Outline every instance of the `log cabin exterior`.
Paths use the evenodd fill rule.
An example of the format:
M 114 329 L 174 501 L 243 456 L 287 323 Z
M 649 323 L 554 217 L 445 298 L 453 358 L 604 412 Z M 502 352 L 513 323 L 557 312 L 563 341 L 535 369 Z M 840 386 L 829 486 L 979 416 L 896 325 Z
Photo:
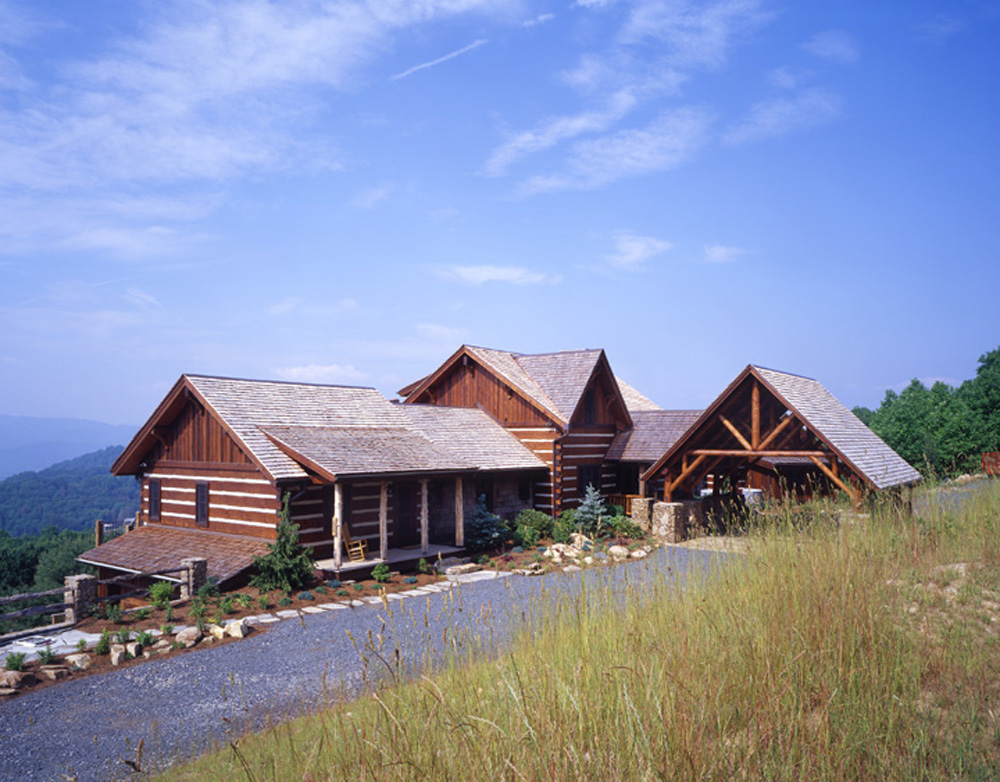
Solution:
M 401 550 L 414 551 L 414 558 L 445 546 L 450 552 L 462 549 L 464 510 L 474 506 L 478 486 L 488 480 L 507 514 L 532 505 L 531 486 L 547 467 L 524 445 L 480 410 L 411 411 L 389 401 L 375 389 L 183 375 L 111 468 L 115 475 L 135 475 L 142 487 L 138 529 L 85 553 L 79 558 L 106 571 L 144 572 L 167 550 L 173 559 L 200 556 L 209 560 L 209 575 L 224 581 L 244 572 L 275 537 L 283 496 L 290 495 L 290 517 L 299 527 L 299 540 L 318 560 L 329 559 L 329 569 L 337 573 L 343 568 L 343 536 L 365 541 L 374 564 Z
M 524 354 L 464 345 L 430 375 L 398 391 L 406 407 L 436 406 L 480 409 L 515 436 L 545 464 L 549 473 L 538 479 L 533 490 L 535 508 L 552 515 L 577 505 L 590 483 L 606 495 L 617 491 L 619 484 L 619 462 L 608 458 L 608 451 L 617 436 L 634 428 L 628 402 L 603 350 L 582 350 L 540 354 Z M 628 385 L 629 398 L 637 408 L 657 407 Z
M 800 499 L 838 489 L 843 491 L 857 504 L 865 492 L 903 487 L 920 481 L 920 474 L 888 446 L 816 380 L 749 364 L 702 414 L 641 476 L 645 487 L 658 488 L 656 495 L 668 502 L 695 497 L 699 489 L 709 484 L 716 492 L 726 481 L 731 488 L 759 489 L 767 498 L 793 495 Z

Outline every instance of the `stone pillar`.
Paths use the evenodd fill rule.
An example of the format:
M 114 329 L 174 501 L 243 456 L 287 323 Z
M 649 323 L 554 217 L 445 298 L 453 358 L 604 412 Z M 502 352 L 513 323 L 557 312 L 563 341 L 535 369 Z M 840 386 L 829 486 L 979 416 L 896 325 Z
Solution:
M 91 606 L 96 605 L 97 597 L 97 578 L 91 575 L 76 575 L 65 577 L 64 582 L 65 589 L 64 594 L 64 602 L 66 606 L 65 621 L 75 624 L 87 616 Z
M 686 539 L 689 510 L 684 503 L 678 502 L 674 503 L 656 502 L 653 506 L 651 528 L 652 534 L 662 538 L 671 543 L 679 543 Z
M 634 522 L 647 532 L 650 531 L 651 525 L 652 510 L 655 500 L 651 498 L 641 498 L 633 497 L 631 504 L 631 517 Z
M 181 574 L 181 600 L 189 600 L 196 596 L 199 590 L 207 581 L 207 561 L 203 558 L 189 558 L 181 561 L 182 566 L 187 568 L 186 572 Z

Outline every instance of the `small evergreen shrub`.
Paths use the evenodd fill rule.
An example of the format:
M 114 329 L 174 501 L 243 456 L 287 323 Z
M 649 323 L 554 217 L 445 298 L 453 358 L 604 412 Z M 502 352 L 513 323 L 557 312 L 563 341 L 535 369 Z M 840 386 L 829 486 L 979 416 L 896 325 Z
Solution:
M 119 631 L 115 634 L 115 638 L 118 644 L 125 644 L 129 643 L 132 639 L 131 631 L 126 628 Z
M 570 534 L 577 531 L 577 527 L 574 509 L 569 509 L 565 511 L 554 521 L 553 528 L 552 541 L 559 543 L 569 543 L 570 539 Z
M 617 535 L 629 538 L 638 539 L 644 539 L 646 535 L 645 531 L 630 518 L 622 515 L 617 515 L 608 520 L 609 528 Z
M 416 569 L 418 573 L 427 575 L 432 573 L 432 568 L 428 563 L 425 558 L 420 558 L 417 564 L 417 568 Z
M 110 631 L 106 629 L 104 629 L 94 648 L 94 653 L 101 655 L 105 655 L 109 654 L 112 641 L 112 637 Z
M 384 563 L 381 563 L 373 568 L 372 577 L 377 583 L 387 583 L 391 578 L 391 573 L 388 564 Z
M 210 578 L 198 589 L 197 596 L 203 600 L 207 601 L 220 595 L 220 590 L 216 578 Z
M 6 654 L 5 661 L 5 666 L 7 670 L 14 671 L 23 671 L 27 654 L 23 652 L 10 652 Z
M 143 647 L 150 647 L 153 643 L 153 637 L 152 633 L 146 630 L 137 631 L 135 640 Z
M 250 582 L 260 590 L 282 589 L 287 593 L 303 587 L 312 580 L 314 563 L 308 553 L 298 543 L 298 525 L 291 523 L 289 509 L 290 493 L 286 491 L 283 501 L 283 507 L 279 517 L 276 541 L 272 544 L 268 544 L 268 554 L 254 558 L 254 563 L 257 571 Z
M 207 611 L 207 605 L 202 598 L 194 598 L 191 602 L 189 609 L 189 614 L 197 620 L 203 619 Z
M 291 605 L 292 601 L 290 597 L 286 595 L 281 598 L 278 602 L 278 606 L 284 608 Z
M 352 588 L 356 591 L 363 591 L 365 586 L 361 583 L 355 583 Z
M 315 587 L 313 591 L 321 595 L 326 595 L 327 593 L 326 587 L 322 585 L 320 585 Z
M 167 603 L 164 609 L 164 619 L 168 622 L 172 622 L 174 617 L 174 609 L 173 604 Z
M 467 548 L 471 551 L 476 553 L 494 550 L 499 548 L 505 543 L 508 532 L 508 525 L 503 519 L 487 510 L 485 494 L 478 498 L 474 512 L 467 517 L 464 522 L 465 542 Z
M 258 596 L 257 605 L 262 610 L 267 610 L 270 606 L 270 602 L 268 597 L 265 593 Z
M 230 595 L 227 595 L 221 599 L 218 609 L 227 614 L 235 612 L 235 601 L 234 597 Z
M 408 585 L 413 584 L 418 584 L 418 579 L 414 576 L 408 576 L 403 579 L 403 583 Z
M 576 510 L 575 515 L 575 520 L 581 532 L 589 536 L 594 537 L 601 535 L 607 526 L 606 522 L 608 513 L 598 490 L 591 485 L 587 485 L 585 493 L 585 497 Z
M 173 594 L 174 588 L 173 583 L 166 581 L 156 581 L 148 588 L 148 597 L 151 604 L 156 607 L 160 608 L 164 608 L 168 605 Z
M 297 599 L 302 600 L 311 601 L 315 599 L 312 593 L 308 591 L 304 591 L 297 594 Z
M 349 592 L 345 589 L 341 588 L 336 591 L 335 594 L 342 597 L 344 596 L 348 596 Z
M 151 611 L 149 607 L 141 607 L 134 612 L 134 616 L 137 621 L 142 621 L 146 620 L 149 616 Z
M 529 526 L 521 526 L 519 525 L 514 528 L 513 539 L 516 548 L 523 550 L 523 547 L 533 547 L 537 544 L 541 537 L 538 530 Z
M 174 625 L 172 624 L 166 623 L 161 625 L 160 630 L 163 635 L 172 635 L 174 630 Z
M 325 582 L 327 586 L 333 589 L 337 589 L 341 587 L 341 582 L 336 579 L 330 579 Z
M 528 508 L 521 511 L 517 516 L 515 520 L 515 529 L 520 527 L 532 529 L 537 532 L 538 539 L 551 538 L 553 531 L 553 527 L 554 521 L 552 517 L 540 511 Z
M 235 602 L 243 609 L 250 609 L 253 604 L 253 599 L 251 595 L 243 593 L 239 593 L 234 596 Z
M 118 624 L 122 622 L 122 608 L 120 602 L 114 601 L 107 603 L 105 607 L 105 615 L 108 621 Z
M 57 659 L 57 656 L 53 650 L 49 647 L 44 647 L 38 650 L 38 660 L 43 665 L 51 665 L 55 663 Z
M 85 638 L 81 638 L 77 641 L 75 649 L 79 652 L 85 652 L 87 648 L 87 642 Z

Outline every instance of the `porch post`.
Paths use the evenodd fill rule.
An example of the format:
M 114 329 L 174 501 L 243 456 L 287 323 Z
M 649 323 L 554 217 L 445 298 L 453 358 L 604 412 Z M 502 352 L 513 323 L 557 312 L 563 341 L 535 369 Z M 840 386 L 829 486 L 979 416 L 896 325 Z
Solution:
M 455 478 L 455 543 L 456 547 L 464 547 L 464 521 L 463 480 L 460 475 Z
M 420 484 L 421 501 L 420 512 L 421 553 L 426 555 L 429 547 L 429 530 L 428 507 L 428 479 L 421 479 Z
M 338 481 L 334 483 L 334 500 L 332 525 L 334 533 L 334 568 L 339 571 L 342 564 L 342 523 L 343 503 L 342 484 Z
M 387 527 L 388 497 L 388 482 L 382 481 L 380 485 L 379 531 L 380 551 L 379 557 L 383 560 L 388 560 L 388 531 Z

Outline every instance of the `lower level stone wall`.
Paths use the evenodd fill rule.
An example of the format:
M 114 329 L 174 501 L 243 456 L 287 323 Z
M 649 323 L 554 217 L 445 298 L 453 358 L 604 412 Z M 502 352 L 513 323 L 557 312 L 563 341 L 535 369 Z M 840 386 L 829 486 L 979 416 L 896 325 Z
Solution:
M 691 537 L 696 537 L 701 534 L 704 524 L 704 511 L 700 501 L 694 500 L 681 502 L 655 502 L 652 507 L 652 513 L 650 523 L 650 533 L 671 543 L 679 543 Z

